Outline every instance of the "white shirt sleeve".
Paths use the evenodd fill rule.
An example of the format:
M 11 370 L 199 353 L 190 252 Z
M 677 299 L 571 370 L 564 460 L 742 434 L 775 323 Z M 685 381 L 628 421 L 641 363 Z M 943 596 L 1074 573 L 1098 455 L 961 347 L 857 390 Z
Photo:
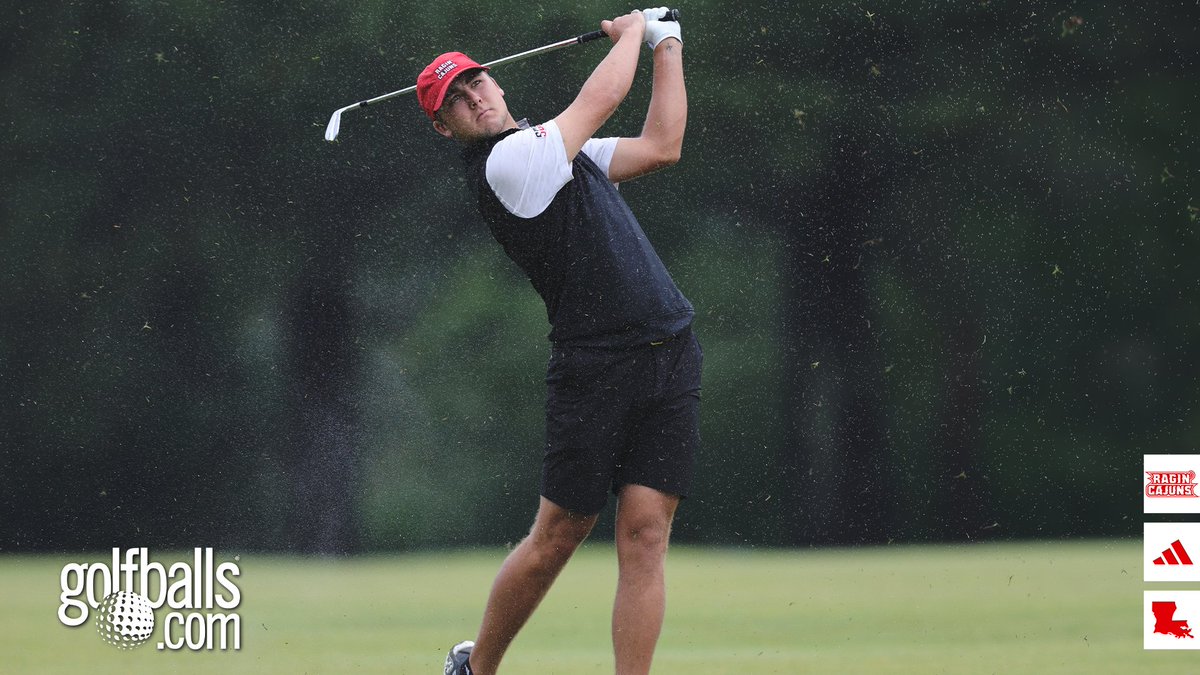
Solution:
M 609 167 L 619 139 L 615 137 L 599 139 L 590 139 L 584 143 L 581 150 L 602 170 L 605 176 L 609 176 Z
M 521 218 L 532 218 L 543 212 L 553 200 L 558 191 L 572 179 L 572 165 L 567 159 L 561 133 L 554 120 L 510 134 L 495 145 L 488 158 L 485 171 L 487 182 L 503 206 L 511 213 Z

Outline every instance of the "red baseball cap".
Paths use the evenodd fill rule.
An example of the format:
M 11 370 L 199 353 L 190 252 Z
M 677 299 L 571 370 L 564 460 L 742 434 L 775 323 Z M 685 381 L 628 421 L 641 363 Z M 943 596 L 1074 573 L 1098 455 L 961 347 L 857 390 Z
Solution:
M 435 58 L 420 74 L 417 80 L 417 96 L 419 104 L 430 119 L 434 119 L 435 113 L 442 105 L 446 92 L 456 77 L 472 69 L 489 70 L 461 52 L 447 52 Z

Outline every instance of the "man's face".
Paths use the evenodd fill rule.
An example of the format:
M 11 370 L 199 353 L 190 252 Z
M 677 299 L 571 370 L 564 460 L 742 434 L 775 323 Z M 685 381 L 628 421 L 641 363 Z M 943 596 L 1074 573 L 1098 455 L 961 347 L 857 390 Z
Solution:
M 447 92 L 433 124 L 436 131 L 446 137 L 466 142 L 481 140 L 494 136 L 507 128 L 509 116 L 502 89 L 484 70 L 471 73 L 467 73 L 454 80 Z

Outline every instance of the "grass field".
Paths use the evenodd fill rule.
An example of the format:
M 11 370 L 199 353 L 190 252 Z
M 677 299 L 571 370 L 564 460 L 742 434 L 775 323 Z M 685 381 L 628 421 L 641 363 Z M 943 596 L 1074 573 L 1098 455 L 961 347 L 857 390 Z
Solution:
M 1101 541 L 780 551 L 674 548 L 669 559 L 669 613 L 655 664 L 655 672 L 722 675 L 753 673 L 1147 673 L 1164 668 L 1197 669 L 1200 653 L 1142 651 L 1142 574 L 1140 541 Z M 445 649 L 456 640 L 473 637 L 490 582 L 504 550 L 328 559 L 242 555 L 240 561 L 242 648 L 240 652 L 156 651 L 155 640 L 127 653 L 103 643 L 91 623 L 72 629 L 58 623 L 59 570 L 68 562 L 104 561 L 106 556 L 0 556 L 0 673 L 393 673 L 417 675 L 439 673 Z M 612 673 L 608 616 L 616 575 L 612 549 L 589 544 L 577 555 L 511 651 L 504 671 L 513 675 Z

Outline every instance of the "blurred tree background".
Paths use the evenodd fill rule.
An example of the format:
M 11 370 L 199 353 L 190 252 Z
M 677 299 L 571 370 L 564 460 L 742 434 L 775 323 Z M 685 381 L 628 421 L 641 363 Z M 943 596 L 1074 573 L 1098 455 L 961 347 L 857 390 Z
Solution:
M 540 300 L 488 235 L 465 192 L 457 146 L 434 135 L 411 97 L 346 115 L 337 144 L 321 139 L 329 113 L 346 104 L 408 85 L 433 55 L 454 48 L 486 61 L 594 29 L 600 19 L 630 9 L 609 1 L 541 6 L 499 0 L 470 8 L 367 0 L 309 6 L 265 0 L 15 2 L 6 3 L 0 23 L 2 195 L 0 199 L 0 551 L 203 546 L 327 553 L 498 544 L 521 538 L 536 508 L 548 326 Z M 727 545 L 804 545 L 1135 535 L 1142 453 L 1195 452 L 1200 433 L 1197 155 L 1196 2 L 817 2 L 788 6 L 708 0 L 682 5 L 690 112 L 683 162 L 621 189 L 697 312 L 696 329 L 706 349 L 703 445 L 694 493 L 681 510 L 676 540 Z M 606 48 L 595 42 L 495 70 L 515 115 L 543 121 L 564 109 Z M 601 134 L 636 134 L 650 93 L 647 54 L 632 94 Z

